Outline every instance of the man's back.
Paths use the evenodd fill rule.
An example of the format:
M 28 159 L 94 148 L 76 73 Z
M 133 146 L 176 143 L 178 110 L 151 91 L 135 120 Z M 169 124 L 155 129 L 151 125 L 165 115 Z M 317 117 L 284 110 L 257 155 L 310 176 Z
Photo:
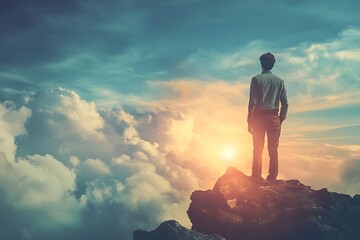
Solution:
M 253 113 L 263 111 L 273 110 L 274 111 L 278 111 L 279 107 L 279 102 L 281 102 L 282 108 L 281 107 L 280 118 L 282 122 L 286 118 L 287 108 L 288 105 L 284 81 L 269 70 L 264 70 L 262 73 L 254 77 L 251 82 L 250 93 L 249 109 L 249 113 Z

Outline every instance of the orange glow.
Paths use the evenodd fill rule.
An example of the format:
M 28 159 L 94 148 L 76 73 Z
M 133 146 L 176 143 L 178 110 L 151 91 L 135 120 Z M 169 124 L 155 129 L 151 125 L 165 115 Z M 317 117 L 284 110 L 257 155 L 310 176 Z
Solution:
M 251 135 L 247 131 L 247 121 L 248 83 L 243 83 L 239 82 L 231 84 L 221 81 L 206 83 L 194 80 L 178 80 L 164 83 L 152 83 L 154 87 L 166 89 L 166 92 L 170 93 L 169 97 L 156 101 L 143 102 L 139 105 L 143 105 L 158 113 L 165 113 L 163 119 L 157 119 L 166 130 L 165 135 L 159 136 L 157 141 L 164 151 L 177 157 L 177 162 L 183 165 L 197 175 L 203 182 L 199 183 L 203 187 L 209 187 L 228 167 L 233 166 L 247 173 L 251 170 L 252 140 Z M 167 117 L 172 115 L 177 117 L 175 119 Z M 159 129 L 160 134 L 164 129 Z
M 135 99 L 137 104 L 145 109 L 150 109 L 157 114 L 157 128 L 153 131 L 160 134 L 156 137 L 156 142 L 165 154 L 183 168 L 189 169 L 198 179 L 199 186 L 204 189 L 211 188 L 216 180 L 231 166 L 235 167 L 247 175 L 251 175 L 253 143 L 252 136 L 247 130 L 247 111 L 249 88 L 249 82 L 240 81 L 232 83 L 222 81 L 206 82 L 198 80 L 185 79 L 165 82 L 151 82 L 151 86 L 167 94 L 160 99 L 153 101 L 143 101 Z M 331 129 L 336 129 L 340 125 L 330 122 L 325 124 L 321 121 L 309 122 L 305 119 L 293 117 L 286 120 L 282 127 L 279 150 L 279 174 L 278 179 L 301 179 L 304 183 L 317 187 L 329 186 L 338 181 L 338 172 L 344 160 L 343 156 L 339 157 L 329 154 L 329 149 L 334 151 L 334 147 L 329 145 L 330 138 L 326 138 L 324 144 L 320 142 L 318 137 L 314 140 L 306 138 L 305 133 L 321 132 Z M 289 117 L 295 112 L 300 112 L 310 110 L 302 106 L 309 106 L 308 102 L 315 102 L 314 109 L 327 109 L 321 100 L 315 99 L 297 98 L 291 108 Z M 269 158 L 265 143 L 263 155 L 263 177 L 266 176 L 269 166 Z M 356 147 L 350 146 L 353 152 L 357 154 Z M 146 119 L 151 123 L 152 119 Z M 318 101 L 322 105 L 317 105 Z
M 230 146 L 227 146 L 220 149 L 220 157 L 224 160 L 228 161 L 232 161 L 236 159 L 237 155 L 237 151 L 235 150 L 236 149 Z

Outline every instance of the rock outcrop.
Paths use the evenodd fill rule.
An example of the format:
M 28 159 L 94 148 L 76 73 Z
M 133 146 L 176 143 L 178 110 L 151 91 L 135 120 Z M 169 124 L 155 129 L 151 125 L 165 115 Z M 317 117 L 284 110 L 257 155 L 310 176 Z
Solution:
M 168 220 L 170 221 L 163 222 L 159 227 L 154 230 L 149 232 L 147 231 L 138 230 L 133 233 L 133 239 L 136 240 L 225 240 L 224 238 L 213 234 L 207 235 L 199 233 L 193 230 L 189 230 L 180 225 L 179 223 L 173 220 Z
M 187 213 L 193 225 L 192 229 L 205 234 L 217 234 L 223 236 L 228 240 L 331 240 L 360 240 L 360 195 L 352 196 L 330 192 L 326 189 L 316 190 L 302 184 L 297 180 L 290 180 L 286 181 L 280 180 L 270 182 L 251 178 L 234 168 L 229 168 L 225 174 L 218 180 L 212 190 L 202 191 L 195 191 L 191 196 L 192 201 Z

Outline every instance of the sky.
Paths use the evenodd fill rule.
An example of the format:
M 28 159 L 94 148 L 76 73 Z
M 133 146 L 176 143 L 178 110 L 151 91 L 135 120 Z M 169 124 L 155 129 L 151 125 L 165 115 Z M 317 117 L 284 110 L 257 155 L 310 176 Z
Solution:
M 277 59 L 273 72 L 284 80 L 289 100 L 289 114 L 282 127 L 279 151 L 280 157 L 279 179 L 296 179 L 316 189 L 327 188 L 332 191 L 354 195 L 360 192 L 360 38 L 360 2 L 355 0 L 333 1 L 280 0 L 276 1 L 147 0 L 68 0 L 58 1 L 36 0 L 1 0 L 0 8 L 0 238 L 12 240 L 39 239 L 132 239 L 132 232 L 137 229 L 152 230 L 165 220 L 174 219 L 187 227 L 192 227 L 186 213 L 192 191 L 211 189 L 218 178 L 232 165 L 250 176 L 252 159 L 252 140 L 246 124 L 250 79 L 261 72 L 259 55 L 271 51 Z M 268 160 L 265 148 L 263 159 L 263 178 L 267 174 Z

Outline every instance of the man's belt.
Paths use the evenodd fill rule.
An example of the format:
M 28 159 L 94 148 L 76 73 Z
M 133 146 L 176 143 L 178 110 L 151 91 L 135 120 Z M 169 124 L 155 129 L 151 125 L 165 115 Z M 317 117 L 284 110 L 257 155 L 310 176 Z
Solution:
M 278 111 L 280 110 L 276 109 L 263 109 L 261 110 L 257 110 L 253 112 L 255 113 L 252 113 L 256 116 L 267 115 L 278 115 Z

